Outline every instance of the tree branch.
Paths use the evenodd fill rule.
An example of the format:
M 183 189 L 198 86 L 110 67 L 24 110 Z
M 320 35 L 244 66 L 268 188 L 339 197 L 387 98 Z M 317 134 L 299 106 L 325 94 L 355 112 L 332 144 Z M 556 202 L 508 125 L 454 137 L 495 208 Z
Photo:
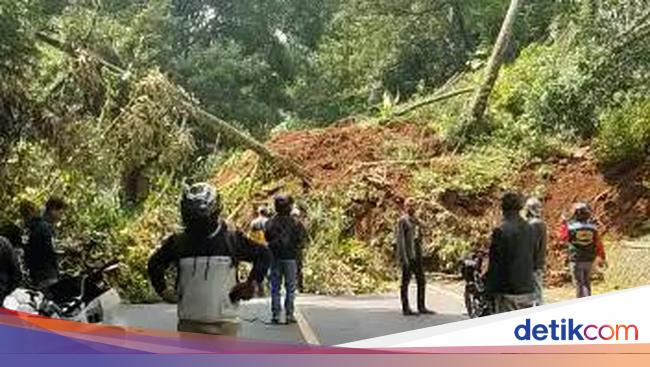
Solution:
M 180 104 L 194 116 L 195 116 L 216 134 L 223 133 L 237 141 L 243 146 L 254 151 L 262 158 L 280 167 L 285 169 L 290 173 L 300 178 L 305 186 L 311 186 L 311 178 L 302 167 L 289 158 L 280 155 L 270 150 L 258 141 L 239 130 L 229 123 L 217 117 L 198 106 L 196 102 L 189 99 L 182 93 L 178 93 L 181 97 Z M 43 33 L 39 32 L 36 37 L 41 41 L 67 54 L 72 57 L 78 57 L 78 51 L 73 49 L 62 42 Z M 98 55 L 93 53 L 88 53 L 94 58 L 103 66 L 112 72 L 121 76 L 129 75 L 128 71 L 107 61 Z M 173 88 L 182 90 L 170 82 L 169 88 Z

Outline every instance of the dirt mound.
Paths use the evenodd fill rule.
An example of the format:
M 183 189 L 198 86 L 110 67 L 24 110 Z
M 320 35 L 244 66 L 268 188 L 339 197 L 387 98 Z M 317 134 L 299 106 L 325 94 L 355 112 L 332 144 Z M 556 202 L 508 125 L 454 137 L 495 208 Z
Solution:
M 439 154 L 441 150 L 441 144 L 435 135 L 422 132 L 411 124 L 405 123 L 400 123 L 387 126 L 368 126 L 350 125 L 336 126 L 323 129 L 295 131 L 281 134 L 272 138 L 267 144 L 270 148 L 279 153 L 295 160 L 313 177 L 316 187 L 320 187 L 344 184 L 350 181 L 360 169 L 370 170 L 380 161 L 386 160 L 391 155 L 390 148 L 401 143 L 405 146 L 416 147 L 419 155 L 433 156 Z
M 525 182 L 524 191 L 530 191 L 535 186 L 543 185 L 545 192 L 544 215 L 549 228 L 549 277 L 552 283 L 567 280 L 566 265 L 566 247 L 558 238 L 558 228 L 563 219 L 570 215 L 572 204 L 580 201 L 590 203 L 594 212 L 594 216 L 604 236 L 615 239 L 627 236 L 635 236 L 650 216 L 650 190 L 644 182 L 650 177 L 650 161 L 627 170 L 614 173 L 603 172 L 596 164 L 594 159 L 588 154 L 584 156 L 552 160 L 552 171 L 543 177 L 534 169 L 528 170 L 522 174 L 521 182 Z
M 345 233 L 374 246 L 380 241 L 390 241 L 393 225 L 398 213 L 398 202 L 410 195 L 412 172 L 428 165 L 433 161 L 445 159 L 443 145 L 435 134 L 408 123 L 395 123 L 382 126 L 374 125 L 342 124 L 322 129 L 287 132 L 276 135 L 267 144 L 269 148 L 296 161 L 314 178 L 311 193 L 318 193 L 335 189 L 344 196 L 338 204 L 344 205 L 345 216 L 351 219 L 350 228 L 344 229 Z M 525 194 L 543 191 L 545 219 L 549 229 L 548 280 L 552 283 L 559 283 L 568 279 L 565 245 L 558 240 L 557 233 L 562 218 L 569 215 L 573 202 L 584 201 L 591 204 L 602 232 L 610 239 L 636 235 L 650 217 L 650 162 L 623 170 L 605 172 L 597 166 L 588 149 L 582 149 L 569 158 L 555 158 L 535 164 L 513 173 L 515 186 Z M 446 190 L 436 197 L 423 197 L 421 203 L 422 219 L 425 223 L 425 235 L 434 242 L 450 240 L 453 246 L 454 237 L 469 240 L 472 246 L 488 245 L 491 228 L 500 221 L 499 206 L 500 190 L 494 188 L 481 193 L 462 193 Z M 258 157 L 248 151 L 231 166 L 222 167 L 216 179 L 221 185 L 255 175 Z M 285 180 L 276 178 L 269 182 L 263 182 L 261 193 L 251 193 L 259 202 L 267 201 L 272 193 L 278 190 L 288 190 Z M 435 260 L 431 268 L 441 270 Z M 393 250 L 384 245 L 386 251 Z
M 650 172 L 647 165 L 637 167 L 629 171 L 612 175 L 601 172 L 592 159 L 582 159 L 569 162 L 561 162 L 556 166 L 553 181 L 548 184 L 548 200 L 546 205 L 550 218 L 557 221 L 561 220 L 563 214 L 568 216 L 572 203 L 583 201 L 591 204 L 594 211 L 595 219 L 601 224 L 603 232 L 615 235 L 633 235 L 635 230 L 650 214 L 649 189 L 643 185 L 643 177 L 647 177 Z

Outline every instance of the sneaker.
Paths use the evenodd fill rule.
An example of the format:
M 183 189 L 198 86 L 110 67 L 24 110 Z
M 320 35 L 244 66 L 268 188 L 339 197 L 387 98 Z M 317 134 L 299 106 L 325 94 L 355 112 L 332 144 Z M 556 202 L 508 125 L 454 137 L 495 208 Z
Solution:
M 437 313 L 433 311 L 425 308 L 420 310 L 419 309 L 419 314 L 426 315 L 434 315 Z
M 287 315 L 286 318 L 286 324 L 293 324 L 297 322 L 297 321 L 293 315 Z
M 278 325 L 280 324 L 280 320 L 279 317 L 275 316 L 273 316 L 271 320 L 271 324 Z

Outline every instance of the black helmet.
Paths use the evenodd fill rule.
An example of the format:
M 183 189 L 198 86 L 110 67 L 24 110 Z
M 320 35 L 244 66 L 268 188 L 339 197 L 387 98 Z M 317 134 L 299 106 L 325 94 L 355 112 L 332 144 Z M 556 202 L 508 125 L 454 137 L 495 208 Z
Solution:
M 579 202 L 575 204 L 574 203 L 572 213 L 573 211 L 573 217 L 576 218 L 589 218 L 591 215 L 591 209 L 589 205 L 589 204 L 583 202 Z
M 275 212 L 281 215 L 290 215 L 292 208 L 293 204 L 293 200 L 290 196 L 286 195 L 278 195 L 273 198 L 275 199 L 274 200 Z
M 185 185 L 183 191 L 181 202 L 181 213 L 183 221 L 186 225 L 195 221 L 204 221 L 218 216 L 221 210 L 221 203 L 220 198 L 214 186 L 207 183 L 197 183 L 190 186 Z
M 257 214 L 264 216 L 269 216 L 269 208 L 265 205 L 260 205 L 257 209 Z

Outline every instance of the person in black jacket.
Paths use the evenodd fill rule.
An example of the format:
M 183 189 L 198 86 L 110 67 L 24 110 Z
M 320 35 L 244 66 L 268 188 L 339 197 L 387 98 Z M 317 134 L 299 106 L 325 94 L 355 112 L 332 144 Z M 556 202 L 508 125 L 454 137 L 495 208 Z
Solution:
M 5 238 L 0 236 L 0 307 L 2 307 L 5 297 L 12 293 L 22 281 L 22 274 L 17 256 L 11 243 Z
M 56 233 L 55 228 L 62 219 L 68 205 L 62 199 L 56 198 L 51 198 L 47 202 L 42 216 L 36 216 L 30 219 L 27 225 L 29 236 L 25 249 L 25 264 L 28 270 L 32 284 L 39 289 L 46 289 L 57 281 L 59 276 L 58 261 L 55 249 Z
M 528 223 L 519 213 L 523 206 L 521 196 L 515 193 L 506 193 L 502 199 L 503 222 L 493 231 L 489 253 L 489 263 L 487 275 L 487 291 L 494 297 L 495 305 L 495 311 L 498 313 L 530 307 L 534 305 L 535 298 L 534 291 L 535 247 L 535 242 L 532 228 Z
M 286 292 L 284 305 L 286 316 L 286 323 L 292 323 L 296 321 L 294 315 L 294 301 L 296 288 L 297 266 L 297 260 L 301 252 L 306 236 L 306 231 L 302 223 L 291 216 L 293 201 L 290 196 L 278 195 L 274 200 L 276 215 L 267 222 L 265 230 L 265 237 L 273 255 L 273 260 L 271 268 L 272 322 L 277 325 L 280 321 L 280 314 L 281 310 L 280 301 L 281 284 L 284 278 L 285 292 Z
M 181 214 L 184 230 L 165 239 L 162 245 L 152 255 L 148 263 L 148 272 L 154 290 L 167 302 L 174 303 L 178 301 L 179 331 L 195 332 L 219 335 L 237 335 L 236 303 L 253 298 L 255 282 L 262 282 L 268 270 L 271 257 L 269 250 L 246 237 L 242 232 L 229 230 L 226 223 L 219 218 L 221 208 L 219 196 L 214 187 L 205 183 L 199 183 L 185 188 L 181 202 Z M 247 280 L 237 285 L 236 270 L 238 261 L 252 262 L 253 266 Z M 175 265 L 178 272 L 176 288 L 174 292 L 170 292 L 164 275 L 171 265 Z

